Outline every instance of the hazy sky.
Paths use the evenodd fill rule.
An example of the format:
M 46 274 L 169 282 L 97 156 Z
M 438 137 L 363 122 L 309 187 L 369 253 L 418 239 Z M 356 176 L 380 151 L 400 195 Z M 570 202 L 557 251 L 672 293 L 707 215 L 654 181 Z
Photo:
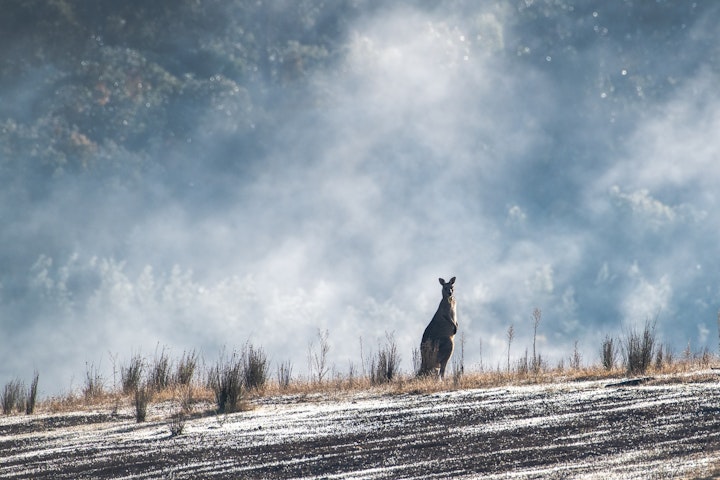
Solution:
M 411 356 L 442 295 L 438 277 L 456 277 L 459 325 L 465 337 L 465 368 L 482 363 L 491 369 L 503 363 L 508 326 L 515 325 L 514 358 L 531 346 L 533 308 L 542 309 L 538 350 L 553 364 L 570 356 L 576 340 L 586 363 L 597 363 L 602 340 L 656 317 L 660 340 L 680 352 L 688 345 L 717 351 L 717 315 L 720 308 L 719 259 L 720 45 L 717 40 L 720 5 L 713 2 L 526 2 L 444 2 L 428 8 L 409 2 L 391 2 L 342 23 L 331 62 L 307 72 L 305 100 L 292 104 L 274 127 L 260 133 L 267 148 L 249 152 L 218 148 L 215 134 L 231 135 L 237 127 L 232 112 L 209 105 L 186 140 L 188 146 L 163 153 L 173 159 L 132 186 L 113 186 L 78 175 L 59 176 L 48 189 L 21 200 L 3 193 L 0 286 L 0 381 L 40 371 L 42 393 L 53 394 L 82 386 L 86 363 L 98 364 L 111 381 L 111 355 L 121 363 L 137 352 L 151 357 L 159 344 L 178 357 L 187 349 L 198 349 L 210 363 L 223 347 L 238 348 L 248 341 L 264 348 L 273 363 L 290 360 L 297 374 L 305 374 L 308 345 L 320 329 L 329 331 L 330 359 L 339 373 L 360 362 L 360 338 L 366 353 L 393 332 L 406 370 L 411 369 Z M 46 93 L 32 82 L 13 101 L 21 103 Z M 282 97 L 295 87 L 290 83 L 272 94 Z M 270 95 L 252 102 L 274 102 Z

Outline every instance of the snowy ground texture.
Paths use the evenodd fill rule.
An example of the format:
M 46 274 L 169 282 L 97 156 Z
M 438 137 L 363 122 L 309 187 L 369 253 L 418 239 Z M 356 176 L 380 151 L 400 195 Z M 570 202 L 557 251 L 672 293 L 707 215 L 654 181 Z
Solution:
M 695 380 L 665 378 L 631 386 L 608 386 L 609 381 L 589 381 L 457 391 L 428 394 L 386 394 L 375 392 L 309 396 L 282 396 L 257 399 L 255 409 L 230 415 L 205 415 L 187 420 L 182 436 L 170 435 L 171 402 L 151 407 L 149 422 L 136 424 L 129 406 L 112 415 L 111 409 L 65 413 L 0 417 L 0 478 L 48 479 L 115 478 L 195 478 L 216 479 L 259 478 L 419 478 L 688 478 L 708 476 L 720 470 L 720 384 L 711 372 Z

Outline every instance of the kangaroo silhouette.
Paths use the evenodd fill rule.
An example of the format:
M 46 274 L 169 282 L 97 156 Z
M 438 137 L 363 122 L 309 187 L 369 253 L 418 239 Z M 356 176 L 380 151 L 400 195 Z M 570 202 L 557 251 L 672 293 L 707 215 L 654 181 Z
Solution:
M 456 312 L 456 302 L 453 292 L 456 278 L 452 277 L 447 283 L 443 278 L 438 278 L 442 288 L 442 299 L 435 314 L 423 333 L 420 350 L 421 356 L 421 366 L 419 374 L 424 375 L 434 374 L 444 379 L 446 366 L 454 351 L 454 336 L 457 332 L 458 326 Z

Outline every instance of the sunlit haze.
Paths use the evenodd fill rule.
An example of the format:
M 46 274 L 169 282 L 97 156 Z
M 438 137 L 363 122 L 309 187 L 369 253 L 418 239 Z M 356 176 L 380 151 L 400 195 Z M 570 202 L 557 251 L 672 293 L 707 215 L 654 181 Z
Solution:
M 679 352 L 685 348 L 717 350 L 720 300 L 720 161 L 720 44 L 717 40 L 719 2 L 577 1 L 319 1 L 39 2 L 12 0 L 0 20 L 0 310 L 0 382 L 40 372 L 40 393 L 51 396 L 81 386 L 88 363 L 100 367 L 110 385 L 114 366 L 138 352 L 151 358 L 158 347 L 178 356 L 193 348 L 211 362 L 222 348 L 233 350 L 249 342 L 264 349 L 273 365 L 290 360 L 296 375 L 306 375 L 308 345 L 327 329 L 333 371 L 341 375 L 373 349 L 391 333 L 395 337 L 405 373 L 412 370 L 412 353 L 442 296 L 438 278 L 457 277 L 455 292 L 466 368 L 502 366 L 510 324 L 516 329 L 511 354 L 519 358 L 532 343 L 534 307 L 542 310 L 537 349 L 552 366 L 570 357 L 576 342 L 586 364 L 599 362 L 602 339 L 657 319 L 658 340 Z

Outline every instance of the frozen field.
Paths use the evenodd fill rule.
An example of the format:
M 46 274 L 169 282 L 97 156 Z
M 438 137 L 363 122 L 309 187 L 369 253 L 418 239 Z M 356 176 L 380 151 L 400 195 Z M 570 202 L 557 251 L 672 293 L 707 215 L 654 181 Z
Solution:
M 33 479 L 128 478 L 369 478 L 665 478 L 702 477 L 720 469 L 720 386 L 713 372 L 687 379 L 663 378 L 632 387 L 607 386 L 608 381 L 590 381 L 419 394 L 392 395 L 373 392 L 331 395 L 266 397 L 256 400 L 254 410 L 228 415 L 201 416 L 187 420 L 182 436 L 171 437 L 169 416 L 177 407 L 168 402 L 151 407 L 149 422 L 136 424 L 129 406 L 112 415 L 111 408 L 67 413 L 0 417 L 0 477 Z

